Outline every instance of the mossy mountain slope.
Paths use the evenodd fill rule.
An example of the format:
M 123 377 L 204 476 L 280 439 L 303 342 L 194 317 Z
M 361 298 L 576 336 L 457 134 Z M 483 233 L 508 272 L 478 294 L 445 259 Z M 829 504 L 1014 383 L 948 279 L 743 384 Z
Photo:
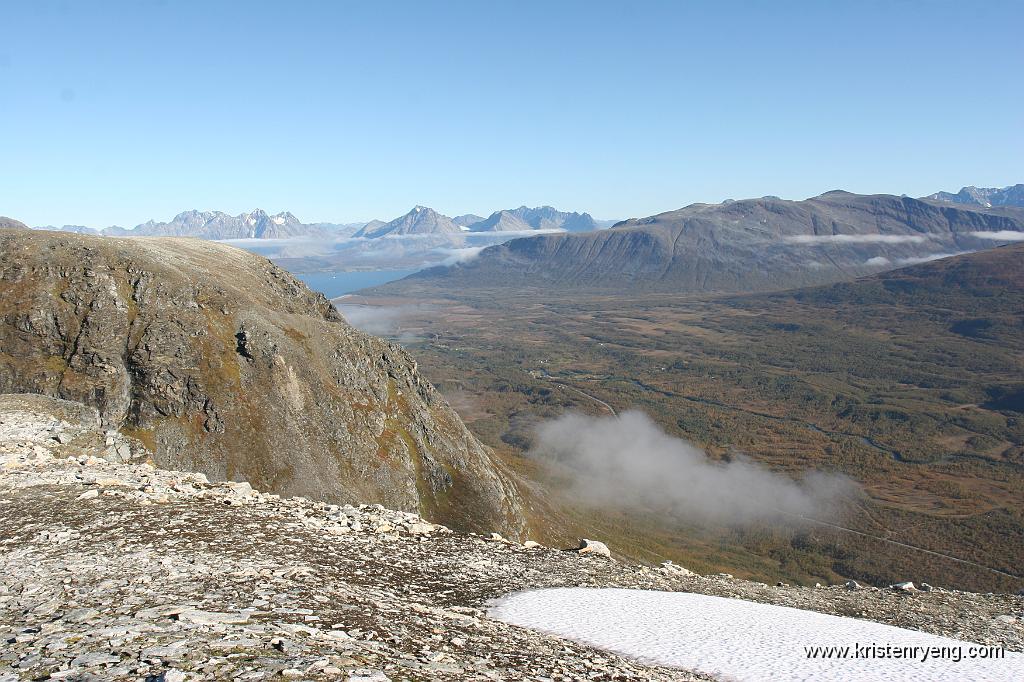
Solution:
M 142 441 L 153 452 L 158 466 L 202 472 L 213 478 L 243 480 L 277 493 L 335 502 L 377 502 L 459 526 L 517 533 L 522 519 L 514 486 L 497 470 L 488 450 L 477 441 L 400 347 L 351 328 L 327 300 L 266 259 L 229 246 L 189 239 L 161 238 L 118 239 L 22 230 L 0 230 L 0 392 L 38 393 L 93 405 L 106 423 Z

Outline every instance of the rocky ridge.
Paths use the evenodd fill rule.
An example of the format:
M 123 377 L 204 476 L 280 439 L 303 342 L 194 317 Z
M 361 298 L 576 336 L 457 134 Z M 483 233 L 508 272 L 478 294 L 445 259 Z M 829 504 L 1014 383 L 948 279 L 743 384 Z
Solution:
M 0 680 L 54 679 L 87 680 L 346 679 L 350 680 L 699 679 L 684 671 L 650 667 L 587 646 L 512 627 L 486 618 L 488 601 L 516 590 L 556 586 L 622 587 L 687 591 L 759 601 L 872 620 L 1020 651 L 1024 649 L 1024 597 L 842 585 L 823 588 L 770 587 L 725 576 L 699 576 L 672 564 L 655 567 L 622 563 L 599 552 L 562 551 L 487 535 L 463 534 L 378 505 L 343 506 L 258 492 L 244 482 L 211 483 L 205 476 L 107 460 L 109 434 L 66 403 L 36 396 L 4 396 L 0 398 L 0 513 L 7 521 L 0 528 L 0 635 L 6 643 L 0 656 Z
M 266 259 L 226 245 L 189 239 L 155 238 L 116 239 L 27 230 L 0 230 L 0 391 L 44 394 L 93 406 L 106 427 L 121 430 L 146 445 L 159 467 L 202 472 L 212 479 L 245 480 L 272 492 L 334 502 L 376 502 L 469 529 L 476 525 L 516 535 L 524 524 L 515 487 L 401 348 L 350 327 L 329 301 Z

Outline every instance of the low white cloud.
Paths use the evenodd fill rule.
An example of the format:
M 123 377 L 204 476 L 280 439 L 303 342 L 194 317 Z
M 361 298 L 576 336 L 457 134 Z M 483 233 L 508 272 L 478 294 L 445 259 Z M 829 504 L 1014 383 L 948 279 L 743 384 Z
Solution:
M 864 261 L 864 265 L 877 267 L 900 266 L 905 266 L 918 264 L 969 253 L 969 251 L 962 251 L 958 252 L 948 252 L 928 254 L 921 256 L 912 256 L 892 259 L 882 256 L 875 256 Z
M 459 263 L 464 263 L 476 258 L 480 252 L 486 248 L 485 246 L 476 246 L 474 247 L 469 247 L 450 249 L 437 249 L 439 253 L 447 254 L 441 264 L 447 266 L 453 265 Z
M 971 232 L 970 235 L 977 238 L 996 241 L 1007 241 L 1009 242 L 1024 241 L 1024 231 L 1001 230 L 992 232 L 980 231 Z
M 772 519 L 778 521 L 804 516 L 831 516 L 840 497 L 855 490 L 855 485 L 841 475 L 810 472 L 798 480 L 773 472 L 748 458 L 736 457 L 727 462 L 714 462 L 698 447 L 667 434 L 642 412 L 630 411 L 614 417 L 595 417 L 578 414 L 567 414 L 539 426 L 532 456 L 567 467 L 574 472 L 572 493 L 582 502 L 595 505 L 660 509 L 679 516 L 722 523 L 746 523 Z
M 911 265 L 923 263 L 964 254 L 967 251 L 960 251 L 962 252 L 928 254 L 920 257 L 907 257 L 898 259 L 894 262 L 899 265 Z
M 352 326 L 369 334 L 391 338 L 403 343 L 408 343 L 416 339 L 415 331 L 406 326 L 418 315 L 430 310 L 430 306 L 418 304 L 409 304 L 394 306 L 373 306 L 354 303 L 339 302 L 334 305 Z M 341 299 L 345 301 L 357 301 L 359 296 L 348 296 Z
M 878 243 L 886 244 L 919 243 L 926 241 L 927 237 L 920 235 L 894 235 L 872 234 L 835 234 L 833 235 L 794 235 L 785 237 L 784 241 L 791 243 L 810 245 L 835 244 Z

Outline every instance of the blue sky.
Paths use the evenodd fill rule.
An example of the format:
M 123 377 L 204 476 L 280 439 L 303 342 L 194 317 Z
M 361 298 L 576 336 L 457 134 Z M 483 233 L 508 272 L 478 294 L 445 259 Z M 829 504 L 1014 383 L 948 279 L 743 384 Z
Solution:
M 1024 181 L 1023 2 L 371 2 L 64 2 L 1 0 L 0 10 L 0 213 L 34 224 L 130 225 L 190 209 L 293 211 L 303 221 L 389 219 L 420 203 L 453 214 L 544 203 L 605 218 L 643 216 L 693 203 L 771 194 L 800 199 L 833 189 L 918 195 L 969 184 L 1000 186 Z

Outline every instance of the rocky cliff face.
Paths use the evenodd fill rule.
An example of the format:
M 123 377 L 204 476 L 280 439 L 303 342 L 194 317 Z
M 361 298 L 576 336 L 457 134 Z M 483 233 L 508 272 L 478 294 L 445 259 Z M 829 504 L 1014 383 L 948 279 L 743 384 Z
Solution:
M 466 528 L 522 530 L 522 517 L 514 488 L 497 469 L 487 450 L 473 437 L 432 386 L 419 376 L 414 362 L 401 348 L 352 329 L 328 301 L 264 258 L 228 246 L 187 239 L 119 239 L 5 229 L 0 234 L 0 392 L 39 393 L 95 406 L 106 426 L 119 428 L 152 451 L 157 466 L 201 472 L 215 479 L 246 480 L 269 491 L 334 502 L 376 502 Z

